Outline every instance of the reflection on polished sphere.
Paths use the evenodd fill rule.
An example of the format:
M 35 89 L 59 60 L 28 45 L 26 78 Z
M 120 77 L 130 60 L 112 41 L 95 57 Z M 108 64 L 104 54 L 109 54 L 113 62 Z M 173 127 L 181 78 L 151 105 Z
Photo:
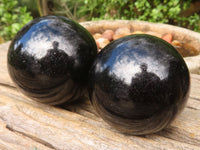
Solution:
M 8 69 L 10 76 L 19 89 L 25 94 L 35 100 L 53 105 L 57 105 L 70 102 L 77 99 L 84 94 L 88 81 L 88 71 L 96 56 L 97 52 L 96 44 L 89 32 L 80 25 L 69 19 L 64 17 L 54 16 L 48 16 L 33 20 L 21 29 L 11 43 L 8 53 Z
M 154 133 L 159 131 L 169 125 L 184 107 L 187 101 L 190 85 L 190 80 L 188 68 L 179 53 L 168 43 L 156 37 L 148 35 L 131 35 L 115 41 L 106 46 L 98 55 L 91 69 L 90 85 L 89 92 L 91 101 L 95 109 L 104 120 L 114 127 L 122 132 L 130 134 L 139 135 Z

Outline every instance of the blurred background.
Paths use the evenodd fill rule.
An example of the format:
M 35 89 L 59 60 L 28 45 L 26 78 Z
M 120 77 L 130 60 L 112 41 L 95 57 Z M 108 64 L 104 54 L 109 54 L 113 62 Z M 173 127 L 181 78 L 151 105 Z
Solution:
M 186 28 L 193 30 L 200 33 L 200 0 L 0 0 L 0 43 L 11 40 L 23 25 L 24 25 L 34 18 L 41 16 L 50 15 L 61 15 L 66 16 L 78 22 L 87 21 L 101 20 L 106 19 L 113 20 L 117 19 L 130 20 L 139 20 L 152 22 L 163 23 L 169 24 Z

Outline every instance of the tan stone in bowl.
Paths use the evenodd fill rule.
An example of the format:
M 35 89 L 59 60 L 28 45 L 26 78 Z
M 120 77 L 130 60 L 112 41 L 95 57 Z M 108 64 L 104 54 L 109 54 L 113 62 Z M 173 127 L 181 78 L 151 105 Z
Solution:
M 151 23 L 143 21 L 138 21 L 118 20 L 114 20 L 116 21 L 110 20 L 104 20 L 100 21 L 91 21 L 79 23 L 82 25 L 92 34 L 97 33 L 103 33 L 105 30 L 110 29 L 114 31 L 118 29 L 119 28 L 125 27 L 129 28 L 132 32 L 136 31 L 149 32 L 153 32 L 156 34 L 160 34 L 161 36 L 167 33 L 171 33 L 173 36 L 173 40 L 177 40 L 192 46 L 198 51 L 199 54 L 200 50 L 200 33 L 195 32 L 188 29 L 166 24 L 155 23 Z M 200 74 L 200 55 L 196 55 L 196 56 L 183 57 L 186 62 L 191 73 L 193 73 Z M 187 53 L 191 53 L 189 52 L 184 52 Z

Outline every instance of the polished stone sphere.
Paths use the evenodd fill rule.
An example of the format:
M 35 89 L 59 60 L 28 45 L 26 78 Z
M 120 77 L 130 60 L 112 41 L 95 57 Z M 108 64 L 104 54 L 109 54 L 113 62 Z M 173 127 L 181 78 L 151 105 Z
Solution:
M 99 115 L 108 123 L 115 128 L 122 132 L 135 135 L 143 135 L 157 132 L 169 125 L 184 107 L 187 100 L 190 87 L 190 78 L 188 69 L 183 59 L 173 46 L 159 38 L 150 35 L 140 34 L 136 35 L 131 35 L 112 42 L 103 49 L 98 55 L 90 70 L 90 79 L 89 94 L 92 104 Z
M 88 73 L 97 53 L 97 47 L 93 38 L 87 30 L 77 23 L 65 17 L 57 16 L 47 16 L 35 19 L 23 27 L 14 38 L 9 48 L 8 55 L 8 70 L 11 78 L 18 88 L 26 95 L 34 100 L 52 105 L 59 105 L 64 103 L 68 103 L 77 99 L 85 93 L 88 82 Z

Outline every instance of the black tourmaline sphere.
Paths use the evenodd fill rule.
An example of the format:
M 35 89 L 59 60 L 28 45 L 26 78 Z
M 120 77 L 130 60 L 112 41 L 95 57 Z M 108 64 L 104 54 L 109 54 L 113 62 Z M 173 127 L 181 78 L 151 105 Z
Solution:
M 43 103 L 47 103 L 53 105 L 58 105 L 66 102 L 67 103 L 76 99 L 83 95 L 88 82 L 88 72 L 97 54 L 97 47 L 95 42 L 89 32 L 80 25 L 69 19 L 64 17 L 54 16 L 48 16 L 33 20 L 21 29 L 11 43 L 8 53 L 8 68 L 10 76 L 14 82 L 24 94 L 34 99 Z
M 117 129 L 125 133 L 138 135 L 154 133 L 161 130 L 168 125 L 185 106 L 188 96 L 190 84 L 190 79 L 188 69 L 184 61 L 178 52 L 168 43 L 156 37 L 148 35 L 131 35 L 115 41 L 106 46 L 98 55 L 91 69 L 91 81 L 89 90 L 91 101 L 94 107 L 103 119 Z

